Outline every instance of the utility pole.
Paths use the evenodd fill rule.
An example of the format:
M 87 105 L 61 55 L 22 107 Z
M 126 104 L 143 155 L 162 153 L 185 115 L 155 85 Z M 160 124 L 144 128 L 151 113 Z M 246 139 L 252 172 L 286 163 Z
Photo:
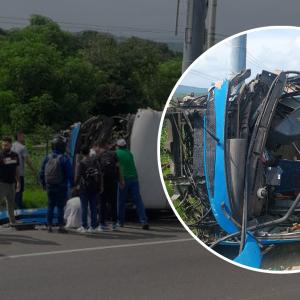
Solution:
M 231 79 L 233 77 L 240 72 L 245 70 L 246 68 L 246 59 L 247 49 L 246 51 L 247 43 L 247 35 L 245 34 L 243 35 L 242 35 L 232 39 L 230 43 L 230 75 Z
M 206 29 L 205 24 L 207 12 L 207 0 L 187 0 L 187 5 L 186 24 L 184 36 L 183 61 L 182 62 L 182 73 L 203 53 L 206 41 Z M 182 119 L 179 114 L 174 116 L 172 121 L 173 135 L 173 143 L 174 147 L 172 152 L 174 153 L 175 174 L 178 178 L 183 176 L 183 153 L 184 151 L 181 142 L 180 138 L 182 127 Z M 177 3 L 177 14 L 178 16 L 179 4 L 179 0 Z M 178 22 L 178 17 L 176 17 L 176 29 Z M 175 33 L 177 32 L 175 28 Z
M 212 47 L 215 43 L 216 25 L 216 20 L 217 4 L 217 0 L 208 0 L 208 19 L 207 44 L 207 48 L 208 48 Z
M 179 10 L 180 4 L 180 0 L 177 0 L 177 4 L 176 15 L 175 32 L 175 36 L 177 36 L 178 32 L 179 16 Z
M 182 74 L 194 60 L 204 52 L 204 47 L 206 39 L 206 31 L 205 24 L 207 13 L 207 0 L 187 0 L 187 11 L 186 24 L 184 36 L 183 60 L 182 65 Z

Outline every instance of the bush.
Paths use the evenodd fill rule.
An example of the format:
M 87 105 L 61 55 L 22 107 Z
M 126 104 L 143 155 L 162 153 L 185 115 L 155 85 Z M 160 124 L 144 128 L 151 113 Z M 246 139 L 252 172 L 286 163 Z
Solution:
M 25 208 L 38 208 L 47 207 L 47 196 L 45 191 L 44 191 L 40 188 L 27 188 L 24 193 L 23 198 L 23 204 Z
M 25 165 L 25 191 L 23 197 L 24 204 L 25 208 L 39 208 L 47 206 L 47 197 L 45 192 L 40 185 L 38 179 L 38 173 L 40 169 L 43 160 L 46 154 L 47 150 L 45 145 L 32 145 L 36 140 L 43 141 L 42 137 L 37 137 L 36 135 L 32 136 L 26 136 L 26 143 L 30 158 L 36 171 L 36 174 L 33 174 L 31 170 Z

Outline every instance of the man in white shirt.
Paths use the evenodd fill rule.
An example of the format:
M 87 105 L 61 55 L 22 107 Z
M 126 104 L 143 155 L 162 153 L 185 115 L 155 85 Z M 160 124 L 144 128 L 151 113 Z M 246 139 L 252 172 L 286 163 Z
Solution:
M 25 137 L 23 133 L 18 131 L 15 137 L 15 141 L 12 146 L 12 151 L 13 151 L 18 154 L 19 158 L 19 165 L 20 185 L 21 185 L 20 190 L 16 193 L 15 198 L 15 203 L 17 208 L 22 209 L 23 207 L 23 199 L 24 185 L 25 167 L 25 163 L 26 163 L 33 173 L 35 177 L 37 173 L 33 166 L 33 165 L 29 157 L 25 144 Z

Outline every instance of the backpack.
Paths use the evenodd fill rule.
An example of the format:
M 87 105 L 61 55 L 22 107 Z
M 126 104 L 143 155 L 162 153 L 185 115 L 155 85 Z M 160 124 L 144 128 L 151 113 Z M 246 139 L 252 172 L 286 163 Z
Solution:
M 62 184 L 64 180 L 64 177 L 62 168 L 60 160 L 62 156 L 63 155 L 50 155 L 46 164 L 45 169 L 45 180 L 46 184 L 51 185 L 55 185 Z
M 103 174 L 101 171 L 99 164 L 96 159 L 94 159 L 92 164 L 87 165 L 87 167 L 81 179 L 81 183 L 86 191 L 95 193 L 102 192 L 103 190 Z
M 99 158 L 100 165 L 104 175 L 110 177 L 116 177 L 116 156 L 114 152 L 112 151 L 106 151 L 102 153 Z

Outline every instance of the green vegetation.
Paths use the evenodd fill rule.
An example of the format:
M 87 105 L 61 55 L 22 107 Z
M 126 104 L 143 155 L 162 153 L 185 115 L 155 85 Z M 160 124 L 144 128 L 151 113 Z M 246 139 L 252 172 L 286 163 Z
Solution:
M 185 191 L 179 191 L 175 181 L 171 179 L 172 172 L 171 168 L 172 164 L 172 158 L 169 152 L 166 148 L 166 145 L 168 141 L 168 126 L 166 120 L 163 125 L 161 136 L 160 145 L 160 156 L 164 179 L 165 185 L 169 194 L 170 198 L 176 193 L 180 194 L 178 198 L 173 199 L 173 203 L 176 210 L 182 219 L 190 228 L 197 236 L 202 236 L 206 233 L 200 232 L 197 223 L 204 213 L 203 208 L 198 198 L 192 197 L 188 192 L 185 197 Z
M 172 160 L 170 155 L 166 149 L 165 146 L 168 140 L 168 134 L 167 130 L 166 121 L 163 126 L 161 134 L 160 147 L 160 161 L 162 168 L 165 185 L 169 195 L 172 196 L 174 192 L 173 189 L 173 185 L 171 180 L 166 178 L 170 175 L 172 174 L 171 167 Z
M 36 208 L 47 207 L 47 196 L 45 191 L 44 191 L 39 187 L 27 187 L 27 188 L 24 193 L 23 198 L 24 196 L 23 203 L 24 207 L 27 208 Z
M 183 220 L 191 229 L 196 235 L 199 235 L 199 229 L 196 225 L 199 220 L 203 215 L 203 208 L 197 198 L 190 196 L 187 197 L 187 198 L 183 200 L 182 198 L 177 199 L 174 201 L 174 205 L 177 211 Z
M 133 37 L 117 41 L 112 35 L 89 31 L 73 34 L 69 32 L 62 31 L 58 25 L 50 19 L 42 16 L 35 15 L 31 17 L 30 25 L 22 29 L 15 29 L 7 31 L 1 30 L 0 35 L 0 135 L 22 128 L 26 133 L 34 133 L 42 127 L 56 130 L 67 127 L 74 122 L 85 120 L 91 115 L 102 114 L 112 115 L 122 113 L 135 112 L 139 108 L 151 107 L 158 110 L 162 109 L 170 92 L 180 75 L 181 56 L 169 49 L 167 45 Z
M 38 174 L 33 174 L 29 168 L 26 168 L 25 177 L 25 191 L 23 195 L 23 203 L 26 208 L 30 208 L 47 207 L 47 196 L 45 191 L 43 191 L 38 181 Z M 32 141 L 30 137 L 27 142 L 29 154 L 35 169 L 38 171 L 40 167 L 42 161 L 47 151 L 46 147 L 42 145 L 40 146 L 32 146 Z
M 9 30 L 0 30 L 0 140 L 2 135 L 13 135 L 16 130 L 22 130 L 26 135 L 26 143 L 37 171 L 46 152 L 47 142 L 53 133 L 66 128 L 75 122 L 84 121 L 93 115 L 101 114 L 112 115 L 127 113 L 135 113 L 138 108 L 145 108 L 162 109 L 173 87 L 181 74 L 181 55 L 170 50 L 166 44 L 146 40 L 133 37 L 119 40 L 109 34 L 92 31 L 86 31 L 78 33 L 72 33 L 61 30 L 58 24 L 45 16 L 33 15 L 30 20 L 30 25 L 23 28 L 17 28 Z M 37 183 L 37 178 L 27 168 L 26 175 L 26 186 L 24 196 L 24 202 L 27 207 L 35 207 L 44 206 L 46 202 L 46 196 Z

